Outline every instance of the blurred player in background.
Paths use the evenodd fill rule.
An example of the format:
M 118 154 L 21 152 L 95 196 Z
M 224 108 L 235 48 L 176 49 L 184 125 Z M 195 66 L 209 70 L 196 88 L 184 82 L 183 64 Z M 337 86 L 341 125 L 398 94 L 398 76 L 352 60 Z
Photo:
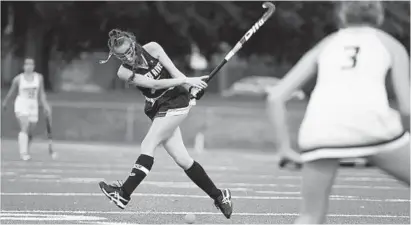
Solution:
M 44 109 L 44 112 L 48 120 L 51 116 L 51 109 L 47 101 L 44 87 L 43 76 L 40 74 L 34 71 L 35 65 L 33 58 L 25 58 L 23 68 L 24 72 L 15 77 L 12 82 L 11 87 L 4 100 L 2 106 L 6 108 L 8 101 L 13 94 L 17 91 L 17 96 L 15 100 L 14 109 L 17 120 L 18 119 L 20 127 L 20 131 L 18 135 L 19 150 L 21 159 L 26 161 L 31 158 L 29 154 L 29 146 L 32 139 L 32 133 L 35 126 L 38 121 L 39 98 Z M 55 158 L 57 153 L 50 151 L 51 156 Z
M 324 223 L 328 207 L 329 197 L 339 164 L 339 159 L 345 158 L 364 157 L 377 167 L 409 186 L 410 176 L 409 118 L 410 110 L 410 85 L 409 72 L 410 60 L 406 50 L 402 44 L 390 35 L 374 27 L 381 25 L 384 18 L 384 9 L 381 2 L 372 2 L 353 1 L 340 3 L 338 13 L 342 26 L 340 30 L 328 36 L 306 53 L 285 77 L 276 89 L 272 89 L 268 99 L 269 113 L 275 129 L 275 137 L 283 156 L 297 162 L 303 162 L 302 175 L 302 204 L 301 213 L 295 224 L 313 224 Z M 316 86 L 311 96 L 299 133 L 299 146 L 302 152 L 301 156 L 292 150 L 286 126 L 285 102 L 288 96 L 308 81 L 317 72 Z M 386 76 L 392 80 L 398 111 L 390 108 L 386 87 Z
M 134 165 L 129 176 L 124 183 L 109 185 L 104 182 L 100 182 L 100 187 L 104 194 L 120 208 L 124 209 L 130 200 L 130 196 L 147 175 L 153 166 L 155 149 L 162 144 L 167 152 L 184 171 L 190 179 L 213 199 L 215 204 L 228 219 L 232 214 L 231 192 L 227 189 L 221 190 L 217 188 L 200 164 L 191 158 L 183 142 L 179 126 L 187 116 L 190 108 L 190 97 L 189 90 L 193 88 L 204 89 L 207 85 L 204 81 L 208 76 L 188 78 L 178 70 L 159 44 L 151 42 L 142 46 L 137 43 L 133 34 L 116 29 L 109 32 L 109 45 L 110 53 L 108 59 L 100 63 L 106 63 L 112 54 L 123 62 L 117 73 L 119 78 L 137 87 L 146 98 L 145 113 L 152 121 L 151 127 L 141 144 L 141 153 Z M 200 91 L 197 99 L 205 92 Z

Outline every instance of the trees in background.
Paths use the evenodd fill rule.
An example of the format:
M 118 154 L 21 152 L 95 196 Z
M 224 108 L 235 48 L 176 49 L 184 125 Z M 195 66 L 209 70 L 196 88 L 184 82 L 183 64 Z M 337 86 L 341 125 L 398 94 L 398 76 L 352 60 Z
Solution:
M 107 32 L 113 28 L 121 28 L 134 32 L 141 43 L 156 41 L 162 44 L 168 53 L 174 57 L 182 57 L 190 52 L 191 43 L 195 43 L 207 58 L 217 51 L 220 43 L 224 41 L 233 45 L 252 25 L 262 14 L 264 10 L 261 6 L 262 2 L 171 2 L 167 1 L 141 2 L 118 2 L 114 1 L 94 2 L 6 2 L 2 1 L 2 59 L 4 64 L 6 58 L 15 55 L 21 57 L 30 56 L 35 58 L 39 69 L 49 81 L 47 68 L 48 60 L 59 53 L 62 60 L 69 61 L 78 56 L 79 52 L 100 50 L 107 51 Z M 278 2 L 275 14 L 243 48 L 239 55 L 249 56 L 253 54 L 269 54 L 274 56 L 278 62 L 292 62 L 298 59 L 303 52 L 328 33 L 336 30 L 333 3 L 329 2 Z M 398 38 L 409 50 L 410 20 L 409 2 L 386 2 L 387 16 L 383 28 Z M 49 89 L 52 85 L 46 81 L 46 85 Z

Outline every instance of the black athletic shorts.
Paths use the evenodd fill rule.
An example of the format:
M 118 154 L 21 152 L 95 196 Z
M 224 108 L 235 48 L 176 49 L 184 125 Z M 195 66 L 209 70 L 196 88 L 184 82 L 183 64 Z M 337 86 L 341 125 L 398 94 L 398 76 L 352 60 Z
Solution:
M 172 89 L 167 91 L 164 95 L 160 97 L 153 103 L 147 100 L 146 99 L 144 113 L 152 120 L 157 117 L 164 117 L 170 115 L 178 115 L 185 114 L 189 112 L 189 101 L 190 103 L 189 93 L 184 87 L 178 86 Z

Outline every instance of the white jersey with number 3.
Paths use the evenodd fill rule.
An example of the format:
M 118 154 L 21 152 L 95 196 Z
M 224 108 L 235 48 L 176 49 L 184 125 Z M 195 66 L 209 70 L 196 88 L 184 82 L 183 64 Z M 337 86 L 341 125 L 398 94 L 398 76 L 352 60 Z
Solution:
M 37 121 L 38 113 L 38 98 L 40 87 L 41 79 L 40 81 L 40 76 L 38 73 L 34 73 L 32 79 L 28 79 L 22 74 L 18 75 L 19 82 L 18 83 L 18 94 L 15 101 L 15 112 L 17 116 L 29 116 L 31 121 Z
M 390 108 L 386 89 L 386 77 L 391 65 L 391 55 L 378 37 L 373 28 L 359 27 L 357 28 L 347 28 L 339 31 L 327 42 L 318 58 L 318 74 L 316 86 L 312 94 L 300 131 L 299 144 L 302 149 L 325 147 L 338 147 L 370 144 L 381 141 L 389 140 L 401 134 L 403 130 L 398 112 Z

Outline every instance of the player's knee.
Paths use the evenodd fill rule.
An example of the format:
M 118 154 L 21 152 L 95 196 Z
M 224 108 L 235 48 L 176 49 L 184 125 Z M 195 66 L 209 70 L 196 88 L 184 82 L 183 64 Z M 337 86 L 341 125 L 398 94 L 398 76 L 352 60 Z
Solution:
M 21 127 L 20 132 L 23 133 L 27 134 L 28 136 L 29 132 L 28 129 L 24 127 Z
M 29 136 L 28 132 L 21 130 L 18 134 L 19 136 L 22 135 L 29 137 Z
M 181 155 L 177 155 L 179 156 L 175 156 L 174 159 L 178 166 L 179 165 L 182 169 L 186 170 L 190 168 L 193 164 L 194 163 L 194 159 L 189 156 Z
M 161 142 L 161 140 L 159 139 L 150 138 L 146 138 L 142 141 L 141 146 L 141 154 L 143 154 L 153 156 L 156 148 Z
M 152 134 L 147 135 L 142 142 L 141 147 L 142 152 L 143 154 L 148 153 L 153 154 L 155 149 L 172 135 L 172 133 L 166 132 L 159 132 L 154 135 Z
M 20 127 L 20 132 L 27 133 L 29 133 L 29 127 L 28 123 L 21 122 Z

